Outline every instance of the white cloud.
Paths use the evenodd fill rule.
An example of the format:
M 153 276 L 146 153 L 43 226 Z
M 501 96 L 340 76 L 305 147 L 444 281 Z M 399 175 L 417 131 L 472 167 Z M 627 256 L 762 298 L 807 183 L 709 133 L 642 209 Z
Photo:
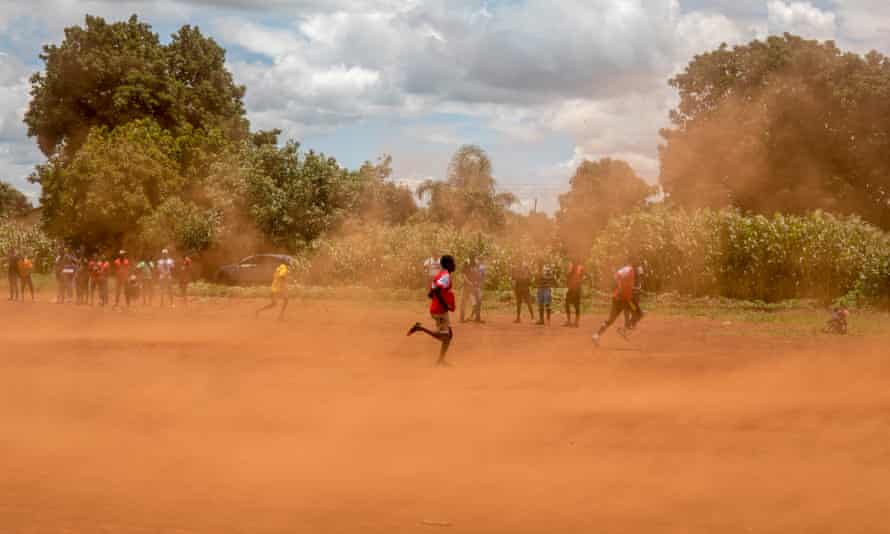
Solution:
M 768 21 L 770 33 L 777 34 L 788 32 L 810 39 L 826 40 L 836 38 L 836 15 L 828 11 L 823 11 L 809 2 L 787 2 L 780 0 L 771 0 L 768 4 Z

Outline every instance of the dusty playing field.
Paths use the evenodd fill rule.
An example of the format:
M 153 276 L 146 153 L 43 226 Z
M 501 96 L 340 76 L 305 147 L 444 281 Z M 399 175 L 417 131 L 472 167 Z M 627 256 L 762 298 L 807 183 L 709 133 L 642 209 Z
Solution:
M 0 304 L 2 327 L 0 378 L 0 533 L 328 533 L 475 532 L 696 533 L 887 532 L 886 505 L 890 500 L 890 364 L 886 339 L 838 338 L 796 339 L 731 334 L 702 321 L 650 317 L 632 345 L 608 335 L 600 351 L 590 348 L 591 316 L 581 330 L 514 325 L 502 316 L 483 326 L 459 326 L 453 350 L 453 368 L 433 368 L 436 346 L 428 338 L 403 335 L 418 313 L 316 301 L 292 308 L 288 323 L 251 319 L 249 302 L 125 314 L 76 309 L 72 306 Z

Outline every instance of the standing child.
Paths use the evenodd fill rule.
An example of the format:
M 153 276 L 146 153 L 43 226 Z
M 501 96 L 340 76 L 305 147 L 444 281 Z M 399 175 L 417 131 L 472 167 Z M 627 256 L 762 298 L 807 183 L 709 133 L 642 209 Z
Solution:
M 137 269 L 140 274 L 141 293 L 143 305 L 151 306 L 153 302 L 154 272 L 154 263 L 149 259 L 144 257 L 137 265 Z
M 584 270 L 580 262 L 572 260 L 569 263 L 566 276 L 567 288 L 565 303 L 566 322 L 562 326 L 579 328 L 580 319 L 580 311 L 582 286 Z M 571 309 L 574 307 L 575 311 L 575 320 L 573 324 L 572 320 Z
M 188 256 L 183 256 L 183 257 L 178 266 L 177 278 L 184 306 L 188 304 L 188 286 L 191 280 L 192 272 L 192 259 Z
M 546 324 L 550 324 L 551 317 L 552 289 L 555 283 L 551 267 L 543 263 L 540 263 L 537 278 L 537 299 L 539 310 L 539 316 L 538 325 L 544 325 L 546 316 Z
M 77 271 L 75 277 L 77 305 L 84 305 L 88 304 L 89 283 L 90 277 L 89 267 L 86 258 L 78 259 L 77 266 Z
M 161 253 L 161 258 L 158 260 L 156 269 L 158 274 L 158 278 L 160 298 L 160 305 L 163 306 L 165 295 L 168 298 L 170 306 L 174 306 L 173 299 L 173 295 L 172 280 L 174 268 L 174 260 L 170 257 L 168 249 L 163 249 Z
M 99 281 L 101 265 L 97 254 L 94 254 L 89 262 L 88 267 L 90 274 L 89 303 L 90 307 L 95 304 L 95 296 L 99 288 Z
M 614 275 L 615 283 L 615 288 L 613 293 L 609 317 L 604 321 L 599 329 L 593 336 L 594 343 L 598 345 L 600 338 L 605 332 L 615 321 L 620 316 L 627 310 L 633 311 L 632 303 L 633 297 L 633 291 L 637 270 L 637 263 L 632 259 L 628 264 L 618 270 Z M 619 333 L 625 336 L 626 334 L 622 329 Z
M 32 279 L 33 263 L 31 259 L 24 253 L 18 263 L 18 271 L 21 282 L 20 291 L 20 299 L 24 302 L 24 292 L 26 287 L 29 289 L 32 303 L 35 299 L 34 294 L 34 288 Z
M 7 258 L 8 268 L 9 300 L 14 301 L 18 300 L 19 296 L 20 283 L 20 278 L 18 270 L 18 264 L 20 260 L 20 256 L 15 249 L 11 249 Z
M 104 308 L 109 302 L 109 280 L 111 268 L 111 264 L 103 254 L 98 263 L 98 279 L 100 303 Z
M 516 302 L 516 316 L 515 323 L 520 323 L 521 319 L 521 313 L 523 304 L 527 305 L 531 320 L 535 319 L 530 291 L 531 283 L 531 274 L 529 268 L 524 262 L 520 262 L 515 267 L 512 274 L 514 294 Z
M 122 293 L 127 307 L 129 309 L 131 292 L 126 291 L 129 279 L 130 269 L 130 264 L 126 250 L 120 250 L 118 257 L 114 261 L 114 268 L 116 285 L 115 286 L 115 307 L 120 307 L 120 298 Z
M 260 313 L 269 309 L 275 308 L 279 299 L 283 300 L 278 319 L 280 321 L 284 320 L 284 314 L 289 302 L 288 287 L 288 282 L 289 270 L 287 264 L 282 262 L 276 269 L 273 276 L 271 291 L 271 302 L 267 305 L 259 309 L 255 312 L 255 316 L 259 317 Z
M 437 365 L 446 365 L 445 357 L 453 337 L 453 332 L 450 321 L 449 312 L 455 311 L 455 300 L 452 288 L 452 274 L 456 268 L 454 257 L 445 254 L 440 261 L 441 269 L 431 283 L 428 296 L 431 300 L 430 313 L 436 325 L 436 331 L 432 331 L 423 327 L 419 322 L 414 324 L 408 331 L 409 336 L 417 332 L 422 332 L 439 341 L 441 345 Z

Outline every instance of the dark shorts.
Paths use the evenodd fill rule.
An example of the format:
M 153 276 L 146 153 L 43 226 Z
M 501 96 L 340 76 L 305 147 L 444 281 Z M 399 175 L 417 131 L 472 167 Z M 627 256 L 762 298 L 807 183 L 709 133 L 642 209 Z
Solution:
M 539 305 L 544 305 L 549 306 L 552 301 L 552 292 L 551 288 L 538 288 L 537 293 L 537 301 Z
M 573 305 L 577 305 L 580 306 L 581 298 L 581 288 L 569 288 L 566 294 L 566 303 Z

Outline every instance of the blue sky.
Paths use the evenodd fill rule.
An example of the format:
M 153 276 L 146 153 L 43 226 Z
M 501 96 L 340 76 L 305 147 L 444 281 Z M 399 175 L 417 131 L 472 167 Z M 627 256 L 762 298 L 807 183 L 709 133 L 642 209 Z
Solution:
M 28 2 L 0 0 L 0 177 L 35 196 L 38 191 L 24 179 L 41 157 L 20 121 L 28 102 L 28 75 L 41 67 L 37 56 L 43 42 L 60 42 L 64 26 L 81 23 L 86 12 L 118 20 L 136 12 L 165 38 L 183 24 L 198 25 L 228 50 L 228 63 L 238 82 L 248 85 L 246 104 L 254 128 L 278 127 L 302 145 L 335 156 L 344 166 L 355 167 L 388 152 L 394 158 L 395 178 L 408 184 L 444 176 L 448 158 L 461 143 L 477 143 L 489 152 L 501 187 L 516 192 L 526 208 L 537 199 L 541 207 L 551 211 L 577 164 L 585 158 L 616 157 L 626 159 L 649 182 L 657 181 L 657 135 L 677 97 L 665 82 L 696 54 L 724 42 L 737 43 L 788 30 L 811 38 L 835 39 L 844 47 L 861 52 L 874 48 L 887 53 L 890 28 L 890 3 L 882 0 L 755 1 L 739 0 L 405 0 L 118 0 L 32 0 Z

